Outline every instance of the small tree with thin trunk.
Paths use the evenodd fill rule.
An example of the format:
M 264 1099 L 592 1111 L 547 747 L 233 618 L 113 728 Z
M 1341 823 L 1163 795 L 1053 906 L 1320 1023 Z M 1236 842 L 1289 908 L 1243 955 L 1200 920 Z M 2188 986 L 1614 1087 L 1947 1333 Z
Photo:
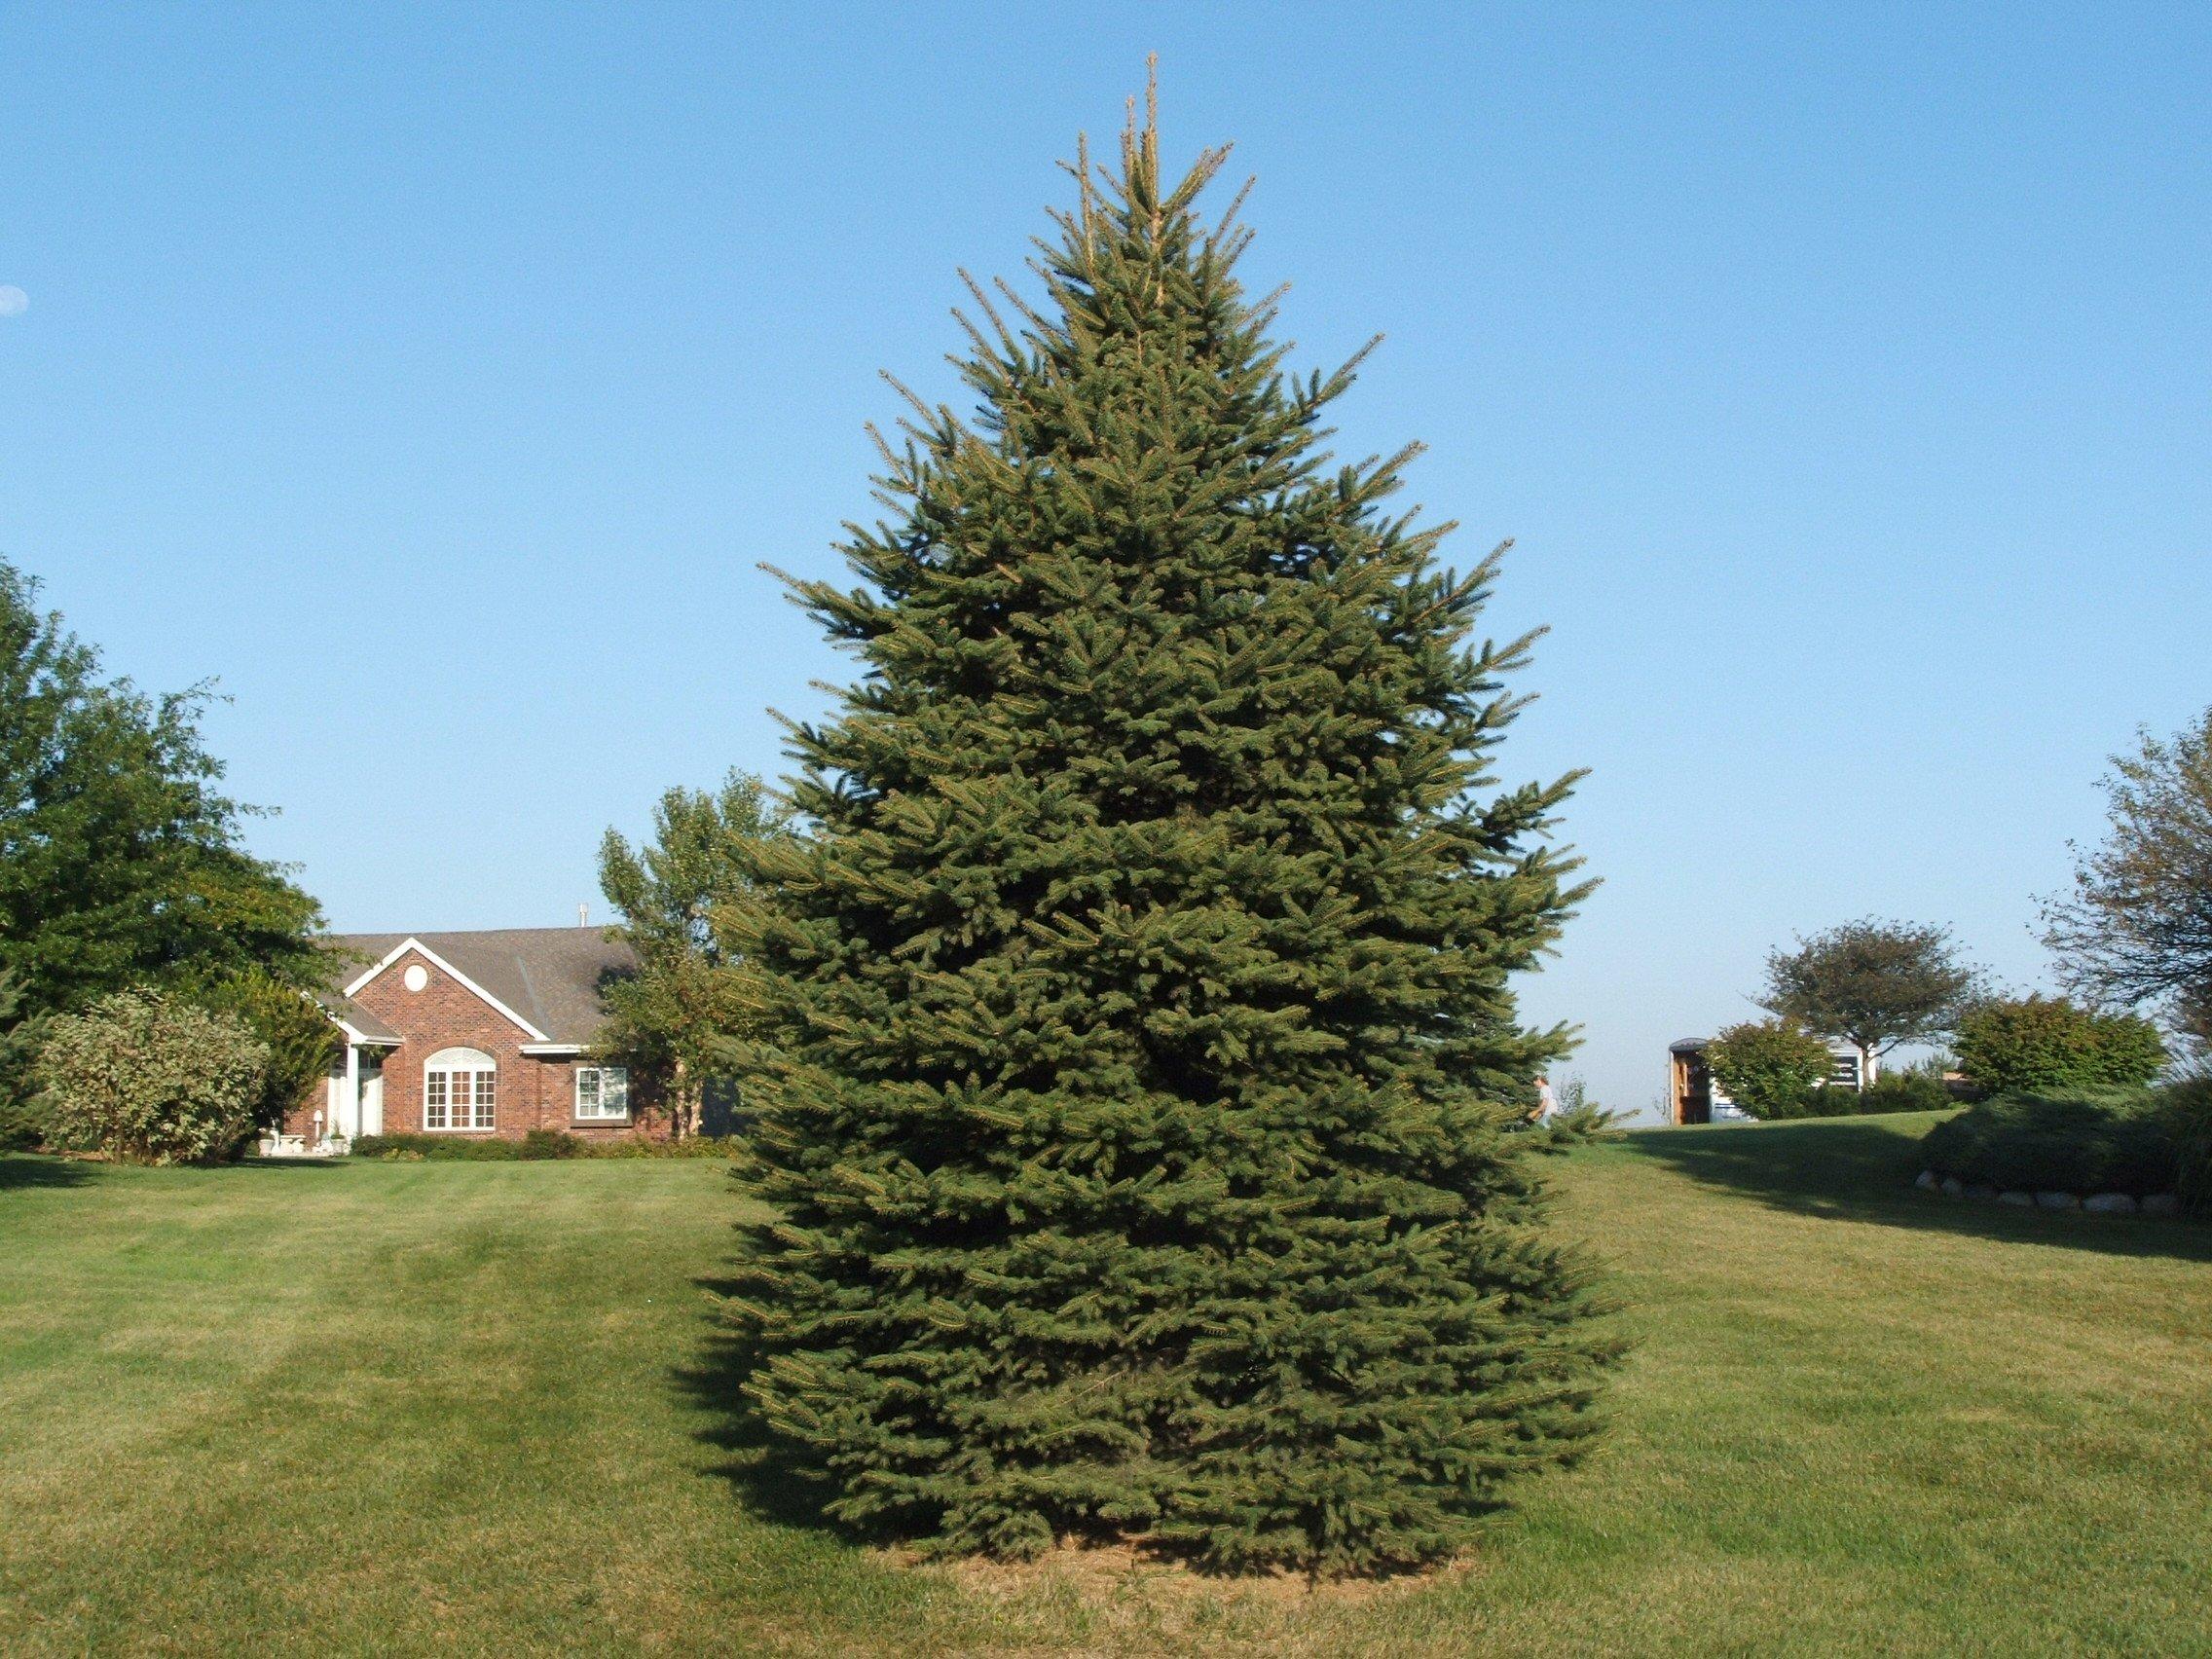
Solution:
M 609 1024 L 604 1044 L 608 1050 L 666 1069 L 671 1081 L 674 1124 L 679 1135 L 698 1132 L 705 1088 L 726 1069 L 727 1038 L 742 1025 L 732 953 L 723 947 L 716 916 L 749 882 L 742 851 L 753 840 L 789 833 L 787 816 L 754 776 L 732 768 L 717 793 L 672 787 L 654 807 L 652 839 L 637 849 L 610 828 L 601 844 L 601 889 L 622 920 L 608 933 L 629 942 L 640 960 L 638 973 L 606 988 Z
M 1932 1041 L 1945 1035 L 1979 989 L 1980 972 L 1964 961 L 1947 929 L 1864 918 L 1799 939 L 1796 949 L 1771 953 L 1761 1006 L 1780 1017 L 1796 1020 L 1817 1034 L 1849 1042 L 1860 1053 L 1862 1086 L 1877 1076 L 1880 1057 L 1901 1044 Z

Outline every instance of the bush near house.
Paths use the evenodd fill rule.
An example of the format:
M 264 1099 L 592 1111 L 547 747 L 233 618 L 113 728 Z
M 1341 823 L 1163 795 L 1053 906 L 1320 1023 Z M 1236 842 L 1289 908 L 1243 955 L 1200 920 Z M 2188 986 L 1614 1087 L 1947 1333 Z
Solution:
M 1977 1091 L 1992 1094 L 2138 1086 L 2150 1083 L 2166 1061 L 2166 1050 L 2153 1022 L 2132 1014 L 2103 1014 L 2080 1007 L 2067 998 L 2033 995 L 2025 998 L 1991 1000 L 1972 1008 L 1960 1019 L 1953 1046 L 1960 1070 Z
M 270 1058 L 252 1111 L 255 1127 L 276 1128 L 299 1102 L 318 1090 L 331 1063 L 341 1055 L 343 1047 L 335 1026 L 314 1000 L 297 985 L 259 966 L 188 988 L 194 1000 L 214 1014 L 228 1015 L 244 1024 L 269 1051 Z
M 491 1136 L 480 1137 L 423 1134 L 363 1135 L 352 1138 L 349 1150 L 353 1157 L 401 1161 L 505 1161 L 553 1158 L 560 1155 L 546 1148 L 540 1137 L 546 1131 L 534 1131 L 522 1141 Z
M 55 1015 L 47 1023 L 36 1067 L 46 1094 L 48 1133 L 60 1144 L 94 1148 L 124 1161 L 153 1164 L 216 1162 L 234 1158 L 253 1126 L 253 1114 L 269 1067 L 270 1051 L 242 1021 L 151 990 L 119 991 L 97 1001 L 85 1014 Z
M 1871 1115 L 1946 1110 L 1957 1104 L 1943 1077 L 1939 1064 L 1930 1063 L 1885 1073 L 1861 1091 L 1839 1088 L 1823 1091 L 1851 1100 L 1850 1115 Z
M 1932 1129 L 1923 1143 L 1928 1167 L 1942 1175 L 2009 1190 L 2146 1195 L 2175 1191 L 2182 1179 L 2183 1124 L 2193 1110 L 2197 1130 L 2194 1186 L 2201 1192 L 2203 1181 L 2203 1129 L 2208 1118 L 2202 1100 L 2171 1090 L 2109 1089 L 2005 1095 L 1988 1099 Z
M 1828 1115 L 1821 1084 L 1835 1064 L 1825 1042 L 1792 1020 L 1776 1018 L 1739 1023 L 1721 1030 L 1705 1051 L 1705 1059 L 1714 1082 L 1737 1104 L 1763 1121 Z

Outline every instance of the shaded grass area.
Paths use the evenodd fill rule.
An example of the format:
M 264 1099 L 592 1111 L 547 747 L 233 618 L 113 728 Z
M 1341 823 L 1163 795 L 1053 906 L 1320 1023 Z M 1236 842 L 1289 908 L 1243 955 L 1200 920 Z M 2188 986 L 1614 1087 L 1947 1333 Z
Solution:
M 1145 1576 L 911 1571 L 823 1528 L 728 1397 L 704 1294 L 738 1210 L 717 1163 L 373 1164 L 154 1172 L 0 1158 L 0 1651 L 953 1652 L 978 1651 L 1823 1652 L 2209 1651 L 2201 1572 L 2212 1545 L 2212 1310 L 2205 1231 L 2179 1223 L 1954 1205 L 1909 1188 L 1923 1118 L 1655 1132 L 1561 1160 L 1562 1222 L 1608 1257 L 1638 1347 L 1613 1395 L 1614 1433 L 1589 1464 L 1528 1489 L 1523 1510 L 1463 1571 L 1351 1598 L 1170 1584 Z
M 1900 1115 L 1887 1120 L 1849 1119 L 1747 1127 L 1656 1132 L 1635 1135 L 1626 1143 L 1639 1156 L 1660 1161 L 1705 1185 L 1794 1214 L 1822 1216 L 1914 1230 L 1947 1232 L 2039 1247 L 2127 1255 L 2175 1255 L 2191 1261 L 2212 1262 L 2212 1229 L 2117 1217 L 2097 1218 L 2099 1224 L 2053 1228 L 2045 1214 L 1983 1202 L 1940 1199 L 1913 1188 L 1914 1176 L 1928 1164 L 1920 1144 L 1927 1131 L 1955 1113 Z

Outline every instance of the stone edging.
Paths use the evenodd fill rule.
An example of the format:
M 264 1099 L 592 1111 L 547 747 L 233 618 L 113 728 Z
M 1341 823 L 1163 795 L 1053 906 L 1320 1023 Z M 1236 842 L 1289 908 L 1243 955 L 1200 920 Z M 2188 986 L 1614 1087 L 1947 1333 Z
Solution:
M 1923 1190 L 1939 1192 L 1948 1197 L 1989 1200 L 2015 1206 L 2058 1210 L 2078 1210 L 2096 1213 L 2172 1216 L 2179 1214 L 2179 1198 L 2173 1193 L 2153 1194 L 2140 1198 L 2124 1193 L 2107 1192 L 2086 1196 L 2061 1191 L 2002 1190 L 1984 1183 L 1967 1184 L 1955 1176 L 1938 1177 L 1933 1169 L 1923 1169 L 1914 1185 Z

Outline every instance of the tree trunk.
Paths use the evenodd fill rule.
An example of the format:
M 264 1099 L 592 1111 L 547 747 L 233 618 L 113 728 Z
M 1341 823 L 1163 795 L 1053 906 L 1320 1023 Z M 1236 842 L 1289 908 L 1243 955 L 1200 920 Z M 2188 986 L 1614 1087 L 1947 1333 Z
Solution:
M 670 1115 L 673 1139 L 681 1140 L 694 1137 L 699 1131 L 701 1105 L 701 1090 L 690 1084 L 686 1064 L 679 1057 L 673 1063 L 670 1090 Z

